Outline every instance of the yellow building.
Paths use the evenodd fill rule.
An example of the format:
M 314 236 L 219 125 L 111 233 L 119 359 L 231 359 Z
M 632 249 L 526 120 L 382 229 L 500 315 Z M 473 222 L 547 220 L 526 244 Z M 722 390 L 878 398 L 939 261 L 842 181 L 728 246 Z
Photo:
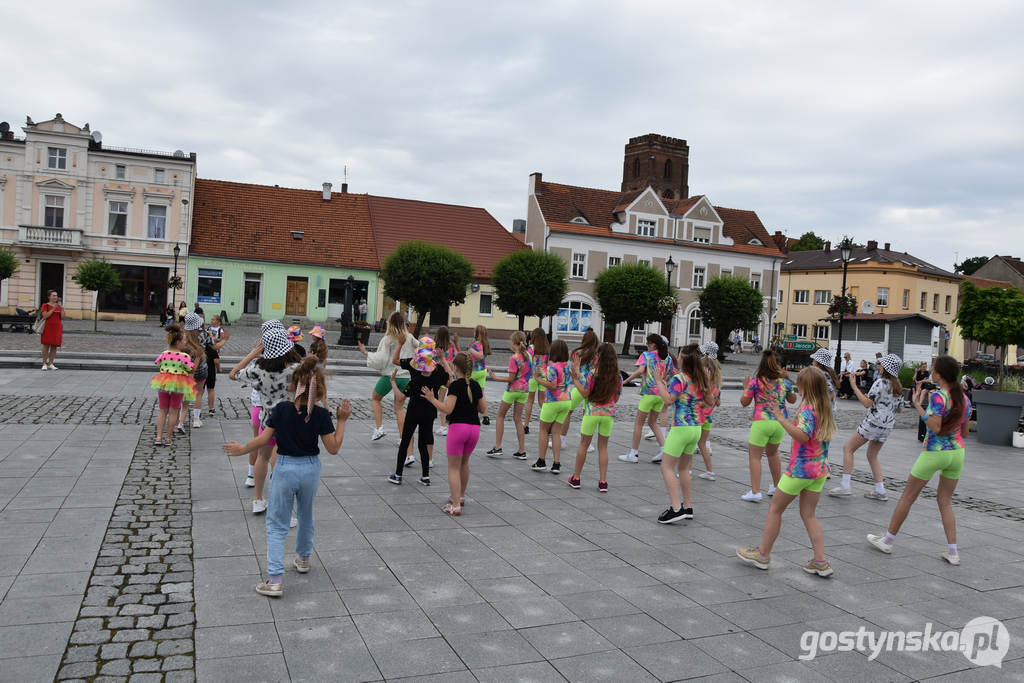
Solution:
M 944 270 L 904 252 L 893 252 L 887 242 L 881 249 L 876 241 L 869 241 L 866 247 L 853 249 L 847 267 L 847 292 L 857 298 L 859 314 L 919 314 L 940 323 L 932 337 L 933 355 L 949 352 L 962 361 L 963 344 L 949 344 L 948 336 L 955 332 L 953 322 L 958 307 L 959 287 L 962 276 Z M 774 335 L 795 335 L 798 339 L 815 341 L 835 351 L 827 311 L 833 297 L 842 292 L 843 263 L 840 251 L 827 243 L 824 250 L 790 252 L 782 265 L 779 295 L 780 307 L 775 316 Z

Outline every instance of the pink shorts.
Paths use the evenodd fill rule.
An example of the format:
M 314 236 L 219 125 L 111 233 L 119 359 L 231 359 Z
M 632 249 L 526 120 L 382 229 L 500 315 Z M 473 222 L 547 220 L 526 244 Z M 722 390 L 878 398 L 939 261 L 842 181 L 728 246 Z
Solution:
M 272 447 L 276 446 L 276 440 L 275 438 L 271 438 L 268 442 L 267 447 Z M 262 434 L 264 430 L 263 426 L 261 425 L 260 424 L 258 434 Z
M 260 416 L 261 408 L 257 406 L 251 406 L 250 414 L 251 418 L 251 423 L 253 427 L 260 427 Z
M 455 423 L 449 423 L 446 444 L 446 449 L 447 455 L 451 457 L 470 456 L 478 442 L 480 434 L 480 426 L 475 424 Z
M 182 406 L 183 394 L 164 391 L 160 390 L 158 393 L 158 404 L 160 410 L 180 410 L 181 406 Z

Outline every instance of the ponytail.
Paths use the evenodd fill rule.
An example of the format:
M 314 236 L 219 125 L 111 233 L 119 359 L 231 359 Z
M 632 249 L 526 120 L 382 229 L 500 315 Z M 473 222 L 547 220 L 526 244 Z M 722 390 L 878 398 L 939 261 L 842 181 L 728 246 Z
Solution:
M 669 352 L 667 344 L 661 335 L 653 334 L 649 334 L 646 339 L 646 343 L 656 345 L 658 355 L 660 360 L 664 360 L 669 357 Z
M 472 360 L 468 353 L 464 352 L 460 352 L 454 356 L 452 363 L 455 369 L 461 373 L 466 383 L 468 401 L 473 404 L 472 393 L 470 385 L 472 370 Z

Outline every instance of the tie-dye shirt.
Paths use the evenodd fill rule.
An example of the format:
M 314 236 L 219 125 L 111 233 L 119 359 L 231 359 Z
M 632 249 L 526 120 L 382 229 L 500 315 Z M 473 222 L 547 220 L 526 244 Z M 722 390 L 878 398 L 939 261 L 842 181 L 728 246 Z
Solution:
M 486 370 L 486 361 L 483 357 L 478 360 L 474 358 L 473 360 L 472 369 L 474 372 L 479 371 Z M 478 341 L 474 341 L 470 346 L 470 350 L 483 355 L 483 348 L 482 343 Z
M 615 417 L 615 406 L 621 396 L 622 388 L 622 380 L 621 375 L 618 375 L 618 386 L 612 397 L 605 402 L 597 404 L 593 403 L 588 399 L 585 403 L 585 416 L 611 417 Z M 593 391 L 596 381 L 597 375 L 592 372 L 585 381 L 581 375 L 580 382 L 588 389 L 588 394 Z
M 794 385 L 789 379 L 781 378 L 771 381 L 767 381 L 760 378 L 752 378 L 745 390 L 743 396 L 754 400 L 753 420 L 776 420 L 767 407 L 773 404 L 777 405 L 787 418 L 786 400 L 788 396 L 795 395 Z
M 655 368 L 661 368 L 665 378 L 671 377 L 676 371 L 671 355 L 664 360 L 660 359 L 657 352 L 646 351 L 637 359 L 636 366 L 643 366 L 645 369 L 643 376 L 640 395 L 657 395 L 657 390 L 655 384 L 655 377 L 654 372 Z
M 698 404 L 698 414 L 701 424 L 711 424 L 713 420 L 712 416 L 719 402 L 721 391 L 718 386 L 712 386 L 710 392 L 715 401 L 710 405 L 703 401 Z
M 943 435 L 937 434 L 928 427 L 924 443 L 924 451 L 943 451 L 963 449 L 964 443 L 961 431 L 962 424 L 968 421 L 971 411 L 971 404 L 968 398 L 964 395 L 964 410 L 960 423 L 951 434 Z M 929 400 L 929 404 L 923 420 L 927 421 L 932 416 L 943 418 L 953 409 L 953 402 L 948 390 L 939 389 L 932 392 Z
M 508 368 L 508 373 L 510 380 L 507 386 L 507 390 L 511 392 L 527 392 L 529 380 L 531 377 L 532 369 L 528 360 L 517 353 L 510 358 Z
M 546 363 L 545 377 L 547 381 L 555 384 L 555 389 L 546 389 L 545 398 L 546 401 L 568 401 L 571 397 L 571 392 L 572 380 L 568 368 L 568 361 L 563 362 L 550 362 Z
M 531 359 L 532 369 L 532 377 L 535 378 L 543 375 L 543 367 L 547 362 L 548 354 L 536 354 L 532 343 L 528 348 L 528 353 Z
M 456 353 L 454 345 L 450 345 L 447 349 L 443 349 L 438 348 L 437 350 L 440 351 L 443 357 L 447 362 L 451 363 L 454 359 Z
M 818 417 L 810 405 L 804 404 L 797 413 L 796 425 L 798 429 L 811 437 L 807 442 L 802 444 L 794 439 L 789 460 L 785 474 L 791 477 L 801 479 L 817 479 L 825 476 L 828 472 L 828 456 L 829 442 L 823 442 L 818 439 L 816 433 Z
M 674 406 L 674 426 L 697 426 L 701 425 L 700 414 L 701 410 L 699 404 L 703 403 L 703 394 L 698 393 L 690 378 L 682 372 L 673 376 L 667 384 L 668 393 L 677 396 Z

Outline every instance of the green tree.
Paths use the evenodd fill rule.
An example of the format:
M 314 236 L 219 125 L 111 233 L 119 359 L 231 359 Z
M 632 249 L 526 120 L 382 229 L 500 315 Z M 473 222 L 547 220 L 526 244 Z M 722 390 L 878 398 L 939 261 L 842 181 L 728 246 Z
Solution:
M 526 316 L 544 317 L 554 315 L 564 299 L 567 288 L 567 270 L 565 262 L 557 255 L 546 252 L 524 249 L 509 254 L 498 262 L 493 269 L 492 279 L 495 289 L 495 305 L 503 311 L 518 316 L 518 328 L 523 331 Z
M 721 276 L 709 281 L 699 298 L 699 306 L 703 325 L 715 329 L 715 338 L 720 350 L 726 348 L 729 333 L 734 330 L 749 330 L 758 328 L 763 311 L 763 295 L 744 278 L 727 276 Z
M 959 264 L 955 264 L 954 272 L 966 275 L 973 275 L 979 268 L 987 263 L 991 258 L 984 256 L 973 257 L 967 258 Z
M 959 326 L 963 338 L 1000 348 L 1001 356 L 998 379 L 1001 390 L 1005 374 L 1005 356 L 1008 345 L 1024 345 L 1024 295 L 1016 288 L 991 287 L 979 290 L 972 282 L 966 281 L 960 285 L 960 306 L 953 323 Z
M 820 250 L 824 249 L 825 240 L 817 235 L 811 230 L 802 234 L 800 238 L 790 247 L 790 251 L 797 251 Z
M 81 261 L 72 277 L 82 290 L 100 293 L 111 291 L 121 286 L 118 274 L 110 264 L 101 258 Z M 94 306 L 94 331 L 98 330 L 98 294 Z
M 611 267 L 602 272 L 595 281 L 595 293 L 606 323 L 616 324 L 620 322 L 627 322 L 627 327 L 622 353 L 627 353 L 634 327 L 658 320 L 662 317 L 662 310 L 659 304 L 667 289 L 667 284 L 665 275 L 648 265 L 647 264 L 623 264 Z
M 422 241 L 411 241 L 399 245 L 387 259 L 381 271 L 381 276 L 384 281 L 384 293 L 396 301 L 400 301 L 412 307 L 418 313 L 413 334 L 418 336 L 422 327 L 423 318 L 431 309 L 447 309 L 453 304 L 464 303 L 472 277 L 472 266 L 463 255 L 445 246 L 432 244 Z
M 18 267 L 18 263 L 17 259 L 12 251 L 5 247 L 0 247 L 0 281 L 11 278 L 17 271 Z

